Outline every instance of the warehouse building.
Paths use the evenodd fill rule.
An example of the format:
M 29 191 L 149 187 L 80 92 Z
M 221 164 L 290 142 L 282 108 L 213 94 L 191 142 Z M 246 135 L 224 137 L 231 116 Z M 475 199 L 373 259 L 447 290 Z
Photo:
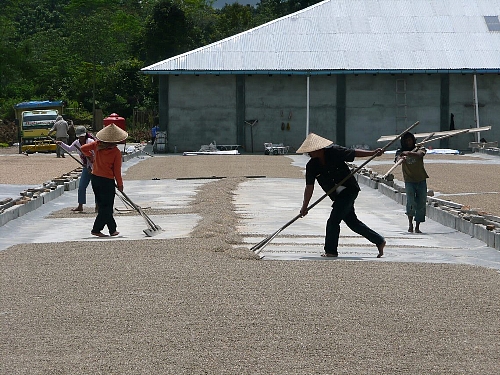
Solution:
M 141 69 L 144 74 L 159 75 L 159 128 L 167 133 L 166 151 L 193 151 L 213 141 L 219 144 L 240 145 L 240 151 L 259 153 L 264 152 L 264 143 L 283 143 L 295 151 L 310 131 L 345 146 L 379 147 L 378 138 L 383 135 L 397 134 L 418 120 L 417 133 L 491 126 L 488 132 L 455 136 L 432 146 L 467 150 L 470 142 L 484 138 L 488 141 L 500 141 L 500 0 L 326 0 L 313 6 L 212 44 L 165 60 Z

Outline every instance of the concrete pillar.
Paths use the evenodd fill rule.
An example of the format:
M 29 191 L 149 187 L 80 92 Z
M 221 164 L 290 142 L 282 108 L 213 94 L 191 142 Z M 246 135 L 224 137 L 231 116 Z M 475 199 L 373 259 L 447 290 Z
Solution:
M 236 75 L 236 133 L 237 137 L 236 142 L 240 145 L 245 146 L 246 142 L 245 135 L 245 101 L 245 75 Z
M 337 83 L 336 106 L 337 113 L 336 136 L 336 142 L 338 145 L 345 146 L 346 144 L 346 76 L 341 74 L 337 75 Z
M 441 74 L 440 95 L 440 131 L 445 131 L 449 130 L 450 106 L 450 79 L 449 74 Z M 440 148 L 449 148 L 449 138 L 445 138 L 440 141 Z
M 172 152 L 174 151 L 169 149 L 175 147 L 170 144 L 169 140 L 170 136 L 168 127 L 169 115 L 169 99 L 168 95 L 169 91 L 169 75 L 162 75 L 157 76 L 159 77 L 159 91 L 158 95 L 159 113 L 159 123 L 160 131 L 167 131 L 167 139 L 166 152 Z

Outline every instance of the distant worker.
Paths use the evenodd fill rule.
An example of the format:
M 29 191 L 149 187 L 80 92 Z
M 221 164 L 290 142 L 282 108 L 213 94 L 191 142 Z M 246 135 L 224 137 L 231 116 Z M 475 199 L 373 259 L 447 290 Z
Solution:
M 62 116 L 61 117 L 60 115 L 56 117 L 56 121 L 51 129 L 49 130 L 48 135 L 50 136 L 51 133 L 55 131 L 56 133 L 56 140 L 63 142 L 67 144 L 68 142 L 68 131 L 69 127 L 68 123 L 64 120 Z M 61 149 L 59 145 L 58 145 L 56 149 L 56 152 L 57 158 L 63 157 L 64 159 L 64 153 Z
M 78 191 L 78 206 L 71 210 L 75 212 L 83 212 L 83 205 L 86 204 L 86 191 L 91 179 L 92 164 L 89 158 L 85 157 L 81 151 L 81 147 L 86 144 L 94 142 L 95 138 L 88 132 L 84 126 L 77 126 L 75 130 L 75 134 L 77 138 L 70 146 L 60 141 L 55 141 L 58 145 L 67 152 L 78 151 L 83 167 L 79 182 Z
M 123 192 L 123 181 L 121 173 L 122 159 L 122 155 L 120 149 L 116 146 L 128 137 L 128 133 L 113 123 L 100 130 L 96 135 L 97 141 L 85 145 L 81 147 L 82 153 L 93 161 L 91 180 L 92 187 L 98 207 L 98 213 L 93 225 L 91 232 L 92 235 L 100 237 L 107 237 L 102 231 L 106 225 L 110 236 L 118 236 L 117 225 L 113 216 L 113 207 L 116 193 L 115 186 L 121 192 Z
M 66 143 L 70 145 L 77 139 L 75 127 L 72 120 L 68 120 L 68 143 Z
M 395 163 L 403 158 L 402 168 L 407 200 L 406 207 L 406 213 L 409 223 L 408 232 L 422 233 L 420 229 L 420 223 L 425 222 L 426 213 L 427 191 L 426 179 L 429 177 L 426 172 L 423 159 L 426 154 L 426 149 L 422 147 L 416 148 L 416 140 L 414 135 L 407 131 L 401 138 L 401 148 L 396 151 Z M 415 229 L 413 225 L 413 219 L 415 219 Z
M 151 130 L 151 144 L 154 145 L 156 139 L 157 133 L 160 129 L 158 125 L 155 125 Z
M 309 203 L 313 195 L 315 182 L 317 180 L 322 189 L 329 194 L 329 198 L 333 201 L 331 213 L 326 225 L 326 231 L 323 257 L 337 257 L 340 232 L 340 225 L 342 221 L 353 231 L 364 237 L 378 248 L 378 258 L 382 257 L 386 242 L 384 238 L 360 221 L 356 216 L 354 204 L 360 190 L 358 183 L 353 175 L 349 176 L 351 171 L 346 162 L 353 162 L 356 157 L 379 156 L 384 152 L 380 148 L 372 151 L 357 149 L 350 149 L 335 145 L 329 140 L 315 134 L 311 132 L 296 153 L 307 153 L 311 158 L 306 165 L 306 184 L 304 192 L 302 207 L 300 213 L 302 217 L 307 215 Z M 347 177 L 346 181 L 332 191 L 331 189 Z

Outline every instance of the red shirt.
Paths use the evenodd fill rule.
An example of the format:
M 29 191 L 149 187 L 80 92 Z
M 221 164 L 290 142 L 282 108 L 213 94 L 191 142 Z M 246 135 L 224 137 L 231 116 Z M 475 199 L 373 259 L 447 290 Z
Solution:
M 121 151 L 116 147 L 104 149 L 98 149 L 99 141 L 81 146 L 82 153 L 86 156 L 93 157 L 94 161 L 93 160 L 92 174 L 102 177 L 111 179 L 115 179 L 118 186 L 123 186 L 123 182 L 121 174 L 122 158 Z

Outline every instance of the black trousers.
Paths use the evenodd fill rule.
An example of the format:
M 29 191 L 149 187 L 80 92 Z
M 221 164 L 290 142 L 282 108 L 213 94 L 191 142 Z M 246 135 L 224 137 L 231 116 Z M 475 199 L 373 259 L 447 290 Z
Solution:
M 357 217 L 354 206 L 355 200 L 358 196 L 358 192 L 345 189 L 336 198 L 332 206 L 332 210 L 326 226 L 325 246 L 324 247 L 326 253 L 333 254 L 337 254 L 337 251 L 340 233 L 340 224 L 343 220 L 347 226 L 354 232 L 359 234 L 377 246 L 384 242 L 384 238 L 360 221 Z
M 113 210 L 115 194 L 115 180 L 93 175 L 91 177 L 91 182 L 95 197 L 95 201 L 98 206 L 98 213 L 93 225 L 92 232 L 95 233 L 101 232 L 106 225 L 108 228 L 109 234 L 116 232 L 117 226 L 113 216 Z

